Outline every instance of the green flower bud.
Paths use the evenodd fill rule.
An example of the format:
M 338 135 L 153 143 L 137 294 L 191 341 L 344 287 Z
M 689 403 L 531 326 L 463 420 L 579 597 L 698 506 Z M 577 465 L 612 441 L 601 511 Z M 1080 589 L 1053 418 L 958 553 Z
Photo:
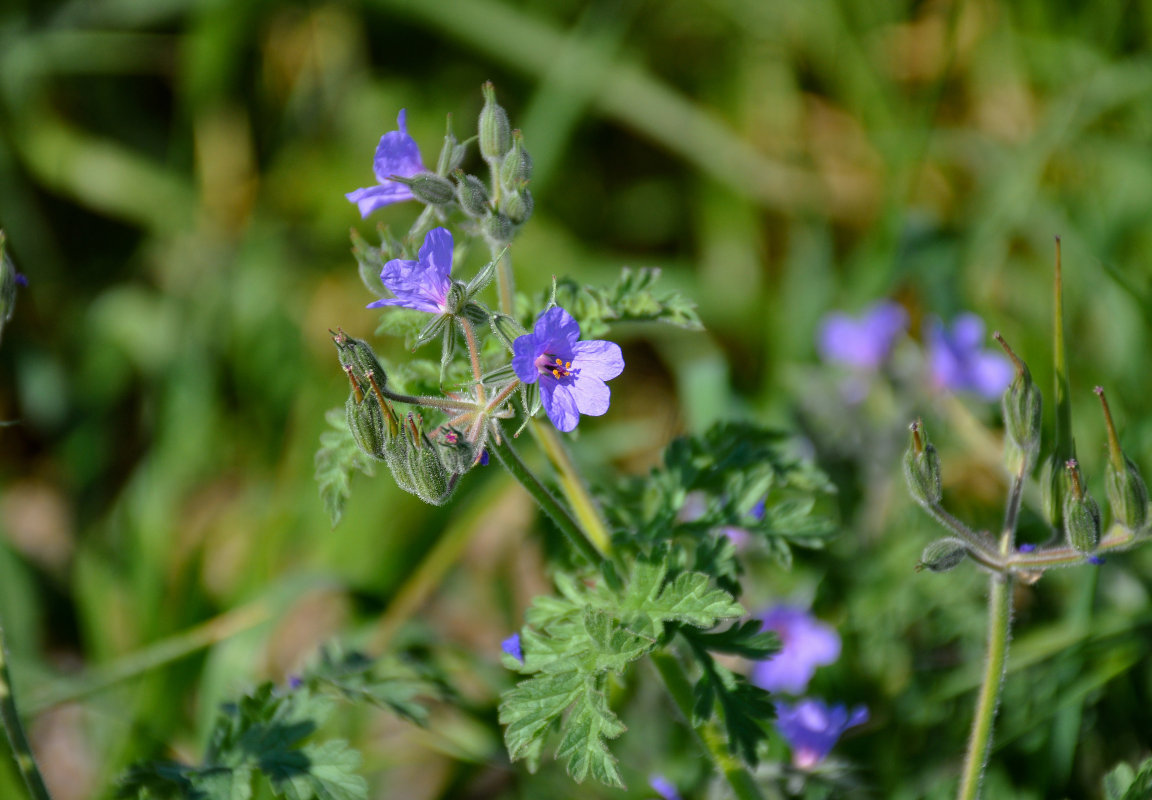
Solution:
M 490 213 L 491 209 L 488 192 L 481 180 L 475 176 L 465 174 L 458 170 L 455 175 L 457 181 L 456 190 L 456 198 L 463 212 L 473 219 L 479 219 Z
M 1148 507 L 1149 499 L 1147 487 L 1137 467 L 1122 451 L 1103 389 L 1098 386 L 1093 390 L 1100 398 L 1105 416 L 1109 442 L 1109 460 L 1106 470 L 1106 491 L 1114 518 L 1119 524 L 1130 531 L 1138 531 L 1144 528 L 1148 520 Z
M 384 415 L 380 406 L 373 398 L 365 396 L 350 368 L 346 368 L 353 387 L 345 406 L 347 423 L 357 445 L 366 454 L 379 460 L 384 460 L 389 440 Z
M 1034 467 L 1040 446 L 1042 399 L 1039 389 L 1033 383 L 1028 366 L 1017 357 L 998 332 L 993 335 L 1015 365 L 1016 375 L 1003 395 L 1002 404 L 1006 435 L 1005 444 L 1005 455 L 1008 468 L 1012 474 L 1029 474 Z
M 448 118 L 444 142 L 438 160 L 436 172 L 440 175 L 447 176 L 457 169 L 463 161 L 468 148 L 458 142 L 451 129 L 451 114 Z
M 441 459 L 447 469 L 453 474 L 460 475 L 471 469 L 477 461 L 477 454 L 474 445 L 466 440 L 460 432 L 451 428 L 442 433 L 436 443 L 439 448 Z
M 512 145 L 511 129 L 506 111 L 497 103 L 493 84 L 489 81 L 481 87 L 486 101 L 480 113 L 478 129 L 480 152 L 483 158 L 489 161 L 501 159 L 509 150 Z
M 506 193 L 503 197 L 500 204 L 500 211 L 513 223 L 517 225 L 523 224 L 531 215 L 534 205 L 533 197 L 528 189 L 518 189 L 518 190 Z
M 1065 464 L 1069 490 L 1065 497 L 1063 509 L 1065 535 L 1070 546 L 1082 553 L 1090 553 L 1095 550 L 1100 537 L 1101 525 L 1101 516 L 1098 504 L 1084 489 L 1079 466 L 1075 459 L 1069 459 Z
M 959 565 L 967 555 L 967 547 L 961 540 L 953 538 L 944 538 L 930 543 L 923 551 L 920 562 L 916 566 L 917 571 L 924 569 L 934 572 L 947 572 Z
M 409 413 L 403 428 L 403 447 L 388 463 L 399 486 L 433 505 L 441 505 L 446 502 L 455 486 L 456 478 L 443 464 L 435 447 L 423 432 L 417 417 Z
M 533 162 L 531 157 L 524 146 L 522 134 L 518 129 L 512 132 L 513 141 L 511 149 L 504 158 L 500 171 L 500 182 L 505 189 L 512 190 L 531 179 L 533 168 Z
M 417 200 L 428 205 L 440 206 L 448 204 L 454 199 L 455 191 L 452 182 L 445 177 L 432 172 L 423 172 L 409 178 L 396 178 L 395 180 L 408 186 Z
M 912 444 L 904 456 L 904 474 L 910 492 L 914 500 L 923 506 L 936 506 L 942 497 L 941 476 L 939 458 L 933 445 L 929 443 L 923 433 L 921 424 L 918 420 L 909 427 L 912 433 Z
M 350 337 L 340 329 L 335 332 L 329 331 L 337 348 L 340 362 L 346 369 L 350 367 L 354 376 L 367 382 L 369 374 L 379 390 L 383 390 L 387 384 L 387 376 L 370 345 L 364 341 Z
M 502 246 L 507 244 L 511 241 L 513 234 L 513 227 L 510 220 L 504 215 L 499 213 L 489 214 L 482 224 L 485 236 L 494 246 Z

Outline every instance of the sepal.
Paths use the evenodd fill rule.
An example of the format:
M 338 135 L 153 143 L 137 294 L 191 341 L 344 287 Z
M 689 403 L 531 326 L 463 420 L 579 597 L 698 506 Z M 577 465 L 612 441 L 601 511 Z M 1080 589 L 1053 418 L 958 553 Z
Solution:
M 1095 550 L 1100 537 L 1101 525 L 1101 513 L 1097 503 L 1085 489 L 1078 462 L 1074 459 L 1069 459 L 1065 465 L 1069 489 L 1065 497 L 1063 508 L 1065 534 L 1069 545 L 1081 553 L 1090 553 Z
M 921 423 L 919 421 L 911 423 L 912 443 L 905 455 L 903 463 L 905 479 L 914 500 L 924 506 L 935 506 L 940 502 L 942 495 L 940 462 L 936 450 L 924 434 Z
M 950 571 L 960 564 L 968 554 L 967 546 L 959 539 L 948 537 L 931 542 L 923 551 L 920 562 L 916 566 L 916 572 L 925 569 L 937 573 Z

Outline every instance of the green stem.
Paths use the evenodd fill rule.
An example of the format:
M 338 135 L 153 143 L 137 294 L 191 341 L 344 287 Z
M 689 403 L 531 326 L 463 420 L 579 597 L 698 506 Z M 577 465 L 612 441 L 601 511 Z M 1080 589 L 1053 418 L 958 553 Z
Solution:
M 496 275 L 499 310 L 504 314 L 514 318 L 514 307 L 515 285 L 511 259 L 511 251 L 509 247 L 499 248 L 493 243 L 490 247 L 491 257 L 496 263 Z
M 7 664 L 7 654 L 2 627 L 0 629 L 0 719 L 5 729 L 14 758 L 32 800 L 52 800 L 36 762 L 18 713 Z
M 740 760 L 728 752 L 724 738 L 712 721 L 692 727 L 698 739 L 712 761 L 717 771 L 724 776 L 733 791 L 733 796 L 741 800 L 763 800 L 763 794 Z M 692 686 L 685 674 L 681 664 L 672 653 L 658 652 L 650 656 L 669 694 L 689 724 L 693 718 L 694 694 Z
M 561 488 L 584 532 L 601 553 L 611 552 L 611 535 L 600 511 L 570 455 L 558 431 L 549 423 L 539 419 L 532 419 L 530 425 L 531 430 L 557 474 Z
M 992 727 L 1004 678 L 1011 621 L 1013 581 L 1012 575 L 993 575 L 990 579 L 989 612 L 989 629 L 984 678 L 979 693 L 957 800 L 976 800 L 987 762 L 992 738 Z
M 587 537 L 581 527 L 568 511 L 523 462 L 511 444 L 509 437 L 503 434 L 498 437 L 491 437 L 488 446 L 490 451 L 511 474 L 533 497 L 544 511 L 560 529 L 576 549 L 592 563 L 598 563 L 606 556 L 606 551 L 601 551 L 591 537 Z

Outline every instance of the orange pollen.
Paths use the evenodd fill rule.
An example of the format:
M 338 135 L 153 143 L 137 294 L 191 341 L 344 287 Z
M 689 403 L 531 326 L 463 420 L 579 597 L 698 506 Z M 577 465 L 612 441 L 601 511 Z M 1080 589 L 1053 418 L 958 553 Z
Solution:
M 572 362 L 550 354 L 539 356 L 535 363 L 541 373 L 551 373 L 555 379 L 567 378 L 575 374 L 572 368 Z

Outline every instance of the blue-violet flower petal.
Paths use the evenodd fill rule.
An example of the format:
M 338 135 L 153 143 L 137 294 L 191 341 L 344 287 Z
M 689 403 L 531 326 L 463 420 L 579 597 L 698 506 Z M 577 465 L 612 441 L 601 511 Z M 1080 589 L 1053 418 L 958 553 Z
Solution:
M 372 308 L 392 305 L 436 314 L 445 313 L 451 281 L 450 277 L 453 252 L 453 237 L 448 229 L 441 227 L 429 231 L 420 250 L 416 261 L 394 259 L 385 263 L 380 276 L 383 283 L 396 297 L 377 300 L 366 307 Z
M 783 648 L 775 655 L 754 665 L 751 676 L 753 683 L 769 691 L 799 694 L 804 692 L 817 667 L 835 662 L 840 655 L 841 641 L 835 629 L 821 622 L 802 608 L 781 605 L 771 608 L 761 616 L 764 630 L 776 631 Z
M 416 142 L 408 135 L 406 127 L 406 110 L 401 108 L 397 120 L 398 130 L 387 133 L 380 140 L 374 156 L 374 172 L 379 185 L 355 190 L 345 195 L 348 200 L 356 204 L 364 218 L 378 209 L 390 204 L 414 199 L 410 187 L 392 180 L 390 176 L 411 177 L 426 171 Z
M 777 727 L 792 748 L 794 765 L 802 769 L 810 769 L 823 761 L 844 732 L 849 728 L 862 724 L 868 720 L 868 710 L 863 706 L 857 706 L 850 711 L 842 704 L 830 706 L 817 699 L 803 699 L 794 704 L 777 703 Z
M 595 416 L 604 414 L 610 405 L 610 391 L 604 382 L 620 375 L 624 366 L 621 350 L 615 343 L 603 340 L 579 341 L 580 329 L 575 319 L 563 308 L 555 307 L 544 312 L 537 320 L 532 332 L 519 337 L 513 343 L 512 367 L 523 383 L 539 383 L 541 400 L 548 417 L 560 431 L 567 432 L 576 428 L 581 414 Z

